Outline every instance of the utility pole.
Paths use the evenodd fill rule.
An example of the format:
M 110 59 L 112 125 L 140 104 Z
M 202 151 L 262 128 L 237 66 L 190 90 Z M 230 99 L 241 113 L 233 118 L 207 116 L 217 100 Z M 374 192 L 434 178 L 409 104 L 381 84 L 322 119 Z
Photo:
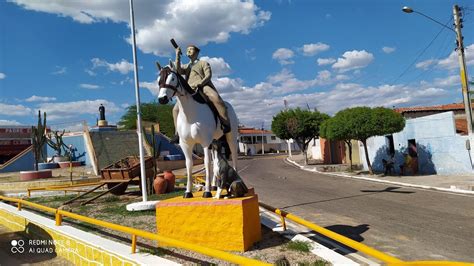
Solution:
M 461 19 L 462 15 L 457 4 L 453 6 L 453 11 L 455 30 L 457 38 L 456 42 L 457 46 L 456 51 L 457 49 L 460 68 L 460 72 L 462 88 L 463 99 L 465 107 L 465 111 L 467 122 L 468 136 L 472 135 L 473 131 L 473 126 L 471 102 L 470 92 L 469 87 L 469 83 L 467 77 L 467 71 L 466 67 L 464 51 L 463 38 L 461 30 L 463 26 L 462 25 L 463 20 Z
M 263 140 L 264 136 L 264 122 L 262 122 L 262 126 L 261 130 L 262 130 L 261 136 L 262 140 L 261 138 L 262 144 L 262 155 L 264 155 L 264 138 Z

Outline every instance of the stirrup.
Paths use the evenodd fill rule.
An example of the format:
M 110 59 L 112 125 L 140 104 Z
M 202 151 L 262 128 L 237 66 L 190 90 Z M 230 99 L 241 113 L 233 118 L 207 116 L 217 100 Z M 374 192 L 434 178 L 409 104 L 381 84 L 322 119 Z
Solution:
M 227 123 L 221 122 L 221 129 L 222 129 L 224 134 L 226 134 L 230 132 L 231 130 L 230 124 L 229 126 Z

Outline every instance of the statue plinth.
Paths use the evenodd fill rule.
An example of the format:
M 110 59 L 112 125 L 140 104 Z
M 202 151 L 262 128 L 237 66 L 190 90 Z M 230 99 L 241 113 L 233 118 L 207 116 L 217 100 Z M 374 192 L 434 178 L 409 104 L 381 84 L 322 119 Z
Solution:
M 185 199 L 180 196 L 172 199 L 164 200 L 156 204 L 157 230 L 159 235 L 207 247 L 228 251 L 246 251 L 256 242 L 261 241 L 261 229 L 258 199 L 257 195 L 249 194 L 245 197 L 229 199 L 222 199 L 202 198 L 202 192 L 194 192 L 194 198 Z M 163 243 L 157 243 L 161 246 L 167 246 Z
M 100 127 L 104 126 L 108 126 L 108 122 L 105 120 L 98 120 L 98 126 Z

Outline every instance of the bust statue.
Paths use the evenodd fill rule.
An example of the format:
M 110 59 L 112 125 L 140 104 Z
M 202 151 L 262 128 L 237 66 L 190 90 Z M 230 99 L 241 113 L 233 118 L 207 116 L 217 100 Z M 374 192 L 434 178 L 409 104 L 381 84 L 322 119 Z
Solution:
M 102 103 L 101 105 L 100 103 L 99 111 L 100 115 L 100 119 L 98 120 L 106 120 L 105 117 L 105 108 Z

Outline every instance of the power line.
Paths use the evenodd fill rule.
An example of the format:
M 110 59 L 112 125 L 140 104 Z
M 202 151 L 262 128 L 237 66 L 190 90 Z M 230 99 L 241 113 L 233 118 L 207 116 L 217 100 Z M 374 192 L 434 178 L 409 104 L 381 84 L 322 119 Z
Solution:
M 435 36 L 429 43 L 416 57 L 412 62 L 411 64 L 407 66 L 401 74 L 393 81 L 390 83 L 392 84 L 396 83 L 401 77 L 405 75 L 408 71 L 418 60 L 427 50 L 434 42 L 445 28 L 443 26 L 438 33 Z M 447 26 L 451 20 L 451 18 L 449 18 L 449 20 L 443 25 Z

